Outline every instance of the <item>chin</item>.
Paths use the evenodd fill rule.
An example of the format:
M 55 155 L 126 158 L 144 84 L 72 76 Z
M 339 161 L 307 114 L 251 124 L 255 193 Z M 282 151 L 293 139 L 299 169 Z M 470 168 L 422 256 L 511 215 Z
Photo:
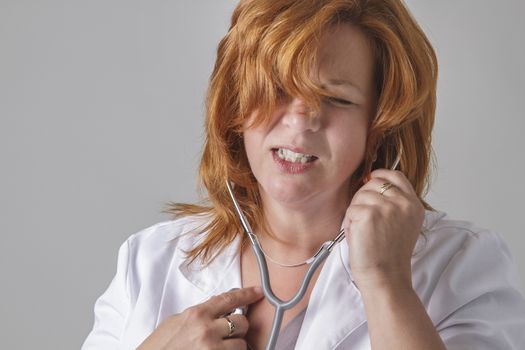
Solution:
M 271 199 L 280 203 L 290 205 L 296 205 L 300 204 L 306 200 L 310 199 L 315 190 L 316 189 L 306 184 L 297 183 L 296 181 L 274 180 L 264 186 L 260 185 L 261 194 L 263 191 L 265 195 Z

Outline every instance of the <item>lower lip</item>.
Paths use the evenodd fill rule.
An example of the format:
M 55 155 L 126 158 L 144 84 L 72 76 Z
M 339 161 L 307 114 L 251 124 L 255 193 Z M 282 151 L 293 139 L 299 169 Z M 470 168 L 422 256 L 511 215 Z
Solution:
M 313 161 L 305 163 L 300 163 L 290 162 L 280 158 L 277 155 L 277 151 L 273 150 L 272 153 L 274 161 L 276 162 L 280 170 L 286 173 L 293 174 L 300 174 L 305 172 L 314 166 L 317 159 Z

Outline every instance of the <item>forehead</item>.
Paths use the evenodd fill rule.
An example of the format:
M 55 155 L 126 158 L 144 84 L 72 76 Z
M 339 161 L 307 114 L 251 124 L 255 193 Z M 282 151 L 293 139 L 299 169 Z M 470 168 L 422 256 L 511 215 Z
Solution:
M 320 44 L 318 51 L 318 64 L 316 73 L 316 77 L 322 85 L 330 81 L 336 81 L 340 83 L 349 82 L 363 90 L 367 90 L 372 85 L 374 63 L 372 49 L 368 38 L 364 32 L 355 25 L 348 23 L 343 23 L 333 27 L 321 37 Z

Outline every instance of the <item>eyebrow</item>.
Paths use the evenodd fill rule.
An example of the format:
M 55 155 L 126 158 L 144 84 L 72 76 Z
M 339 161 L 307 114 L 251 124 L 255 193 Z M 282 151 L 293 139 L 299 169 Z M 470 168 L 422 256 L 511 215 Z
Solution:
M 362 95 L 362 90 L 356 85 L 350 81 L 342 79 L 329 79 L 326 83 L 321 85 L 322 89 L 326 87 L 326 85 L 333 86 L 348 86 L 357 89 Z

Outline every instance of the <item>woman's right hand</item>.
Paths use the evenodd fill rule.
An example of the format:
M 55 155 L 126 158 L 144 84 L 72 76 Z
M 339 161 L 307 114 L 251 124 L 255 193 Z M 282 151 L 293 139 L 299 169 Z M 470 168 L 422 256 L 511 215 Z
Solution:
M 193 306 L 178 314 L 173 315 L 164 320 L 136 350 L 217 349 L 246 349 L 247 345 L 244 338 L 249 326 L 247 318 L 243 315 L 233 314 L 227 316 L 235 326 L 233 334 L 229 336 L 229 323 L 223 316 L 238 307 L 251 304 L 262 298 L 263 293 L 260 287 L 250 287 L 234 290 L 214 296 L 204 303 Z

